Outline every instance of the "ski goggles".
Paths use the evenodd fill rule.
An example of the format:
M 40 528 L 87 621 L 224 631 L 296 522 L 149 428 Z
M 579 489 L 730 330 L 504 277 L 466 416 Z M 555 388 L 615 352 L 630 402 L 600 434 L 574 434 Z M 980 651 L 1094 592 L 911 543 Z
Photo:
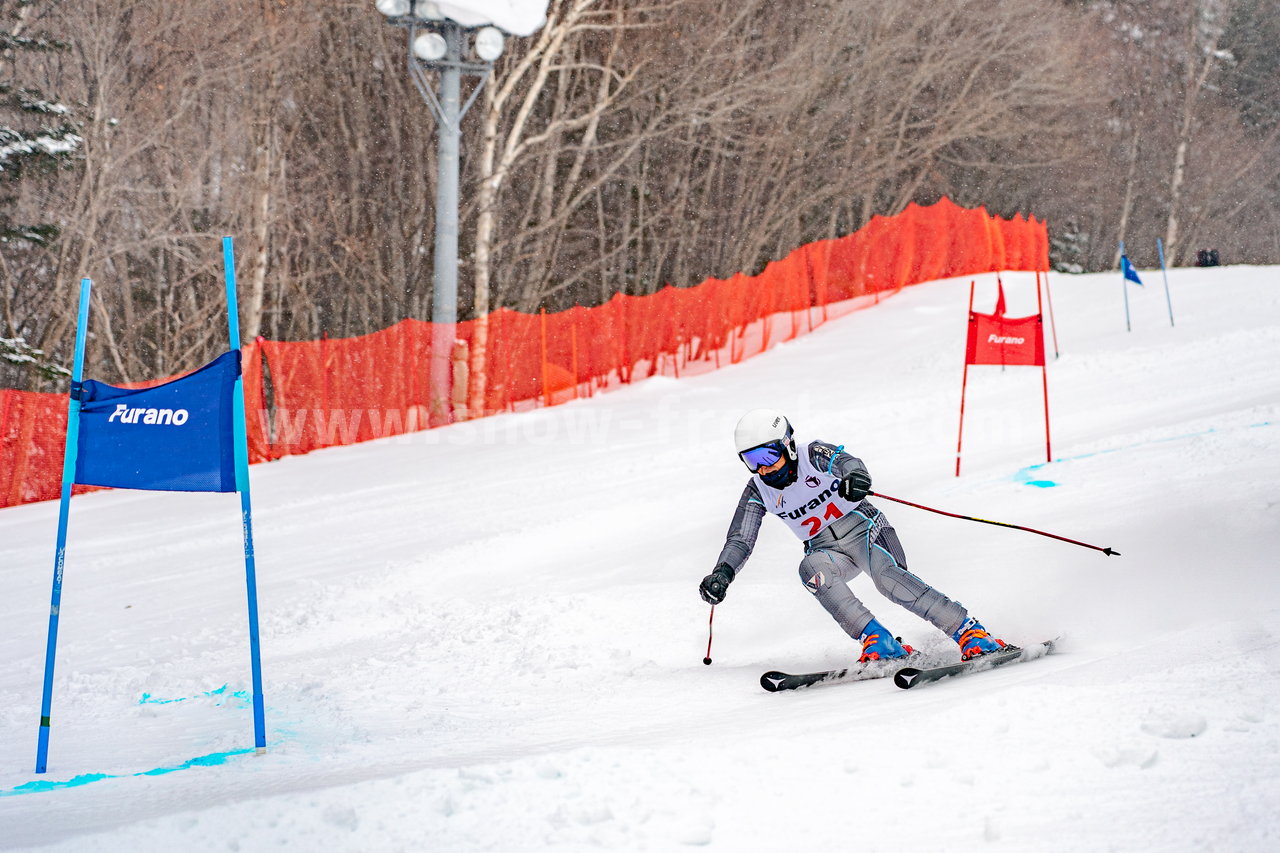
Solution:
M 754 472 L 761 468 L 773 465 L 784 455 L 785 449 L 782 441 L 775 441 L 741 452 L 739 455 L 750 470 Z

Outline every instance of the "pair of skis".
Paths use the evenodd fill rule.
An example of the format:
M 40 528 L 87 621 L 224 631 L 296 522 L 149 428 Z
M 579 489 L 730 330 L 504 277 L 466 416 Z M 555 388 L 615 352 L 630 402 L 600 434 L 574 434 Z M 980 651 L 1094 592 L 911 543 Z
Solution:
M 997 652 L 985 654 L 971 660 L 943 666 L 920 668 L 910 665 L 920 653 L 913 653 L 904 659 L 871 662 L 843 669 L 799 674 L 790 674 L 771 670 L 761 676 L 760 684 L 768 692 L 779 692 L 821 684 L 876 679 L 892 676 L 897 687 L 909 689 L 950 677 L 980 672 L 1015 663 L 1035 659 L 1053 652 L 1056 641 L 1050 640 L 1025 648 L 1008 646 Z

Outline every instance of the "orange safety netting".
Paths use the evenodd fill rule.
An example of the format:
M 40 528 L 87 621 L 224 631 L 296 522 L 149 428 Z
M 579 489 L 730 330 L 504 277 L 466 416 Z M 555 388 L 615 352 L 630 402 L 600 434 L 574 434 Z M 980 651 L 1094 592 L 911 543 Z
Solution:
M 1006 220 L 944 200 L 925 208 L 913 204 L 895 217 L 876 217 L 853 235 L 803 245 L 754 276 L 739 274 L 686 288 L 667 287 L 649 296 L 617 295 L 604 305 L 533 316 L 503 309 L 454 327 L 460 354 L 471 350 L 483 325 L 487 346 L 483 409 L 466 417 L 555 404 L 659 373 L 674 376 L 703 372 L 763 352 L 776 343 L 803 334 L 831 318 L 879 301 L 880 296 L 923 281 L 1004 270 L 1048 270 L 1048 243 L 1045 223 L 1019 216 Z M 442 425 L 455 419 L 455 409 L 440 403 L 429 384 L 432 324 L 408 319 L 383 330 L 357 338 L 294 342 L 259 341 L 244 347 L 244 383 L 250 458 L 255 462 Z M 0 506 L 54 498 L 59 493 L 66 418 L 66 395 L 1 390 L 0 395 Z

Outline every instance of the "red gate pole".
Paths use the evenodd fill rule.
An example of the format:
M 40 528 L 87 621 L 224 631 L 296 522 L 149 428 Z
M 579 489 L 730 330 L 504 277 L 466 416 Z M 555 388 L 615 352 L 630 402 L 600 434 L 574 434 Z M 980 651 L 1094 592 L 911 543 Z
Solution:
M 956 459 L 955 474 L 956 478 L 960 476 L 963 423 L 964 412 L 965 392 L 967 384 L 967 372 L 968 364 L 966 358 L 962 379 L 962 395 L 960 404 L 959 425 Z
M 1039 337 L 1039 347 L 1041 362 L 1046 434 L 1046 462 L 1052 462 L 1050 435 L 1049 407 L 1047 385 L 1047 360 L 1044 356 L 1044 341 L 1043 328 L 1044 322 L 1043 305 L 1039 288 L 1037 287 L 1038 314 L 1037 318 L 1037 333 Z
M 1055 361 L 1059 356 L 1059 348 L 1056 333 L 1056 313 L 1053 308 L 1049 283 L 1049 269 L 1044 270 L 1044 288 L 1048 304 L 1052 337 L 1055 355 Z M 1037 280 L 1037 290 L 1039 295 L 1040 271 L 1037 270 L 1036 274 Z
M 1049 410 L 1047 384 L 1047 367 L 1042 363 L 1042 375 L 1046 432 L 1046 462 L 1052 462 L 1050 439 Z M 1043 323 L 1042 320 L 1040 324 L 1042 330 Z
M 964 368 L 962 378 L 962 394 L 960 404 L 955 474 L 957 478 L 960 474 L 965 395 L 967 386 L 967 369 L 969 365 L 969 351 L 968 340 L 972 334 L 973 322 L 973 303 L 975 282 L 971 280 L 971 285 L 966 336 L 966 351 Z
M 551 403 L 548 375 L 546 310 L 543 306 L 540 310 L 541 344 L 541 375 L 542 393 L 544 406 L 550 407 Z
M 578 352 L 577 331 L 578 323 L 576 306 L 575 306 L 572 320 L 571 333 L 572 364 L 574 379 L 574 398 L 578 400 L 579 396 L 580 385 Z

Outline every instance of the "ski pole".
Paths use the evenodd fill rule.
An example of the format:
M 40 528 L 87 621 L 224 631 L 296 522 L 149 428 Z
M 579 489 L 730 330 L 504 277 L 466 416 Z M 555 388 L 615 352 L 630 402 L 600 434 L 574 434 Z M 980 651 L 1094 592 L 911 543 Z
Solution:
M 1100 551 L 1108 556 L 1114 555 L 1119 556 L 1120 552 L 1116 551 L 1109 547 L 1101 547 L 1032 528 L 1004 522 L 990 520 L 948 512 L 875 492 L 868 492 L 868 496 L 873 496 L 954 518 L 999 526 L 1029 532 L 1090 549 Z
M 713 604 L 710 609 L 708 628 L 708 643 L 706 655 L 703 660 L 704 665 L 709 665 L 713 662 L 710 656 L 711 652 L 712 634 L 712 625 L 714 617 L 714 611 L 715 607 Z

